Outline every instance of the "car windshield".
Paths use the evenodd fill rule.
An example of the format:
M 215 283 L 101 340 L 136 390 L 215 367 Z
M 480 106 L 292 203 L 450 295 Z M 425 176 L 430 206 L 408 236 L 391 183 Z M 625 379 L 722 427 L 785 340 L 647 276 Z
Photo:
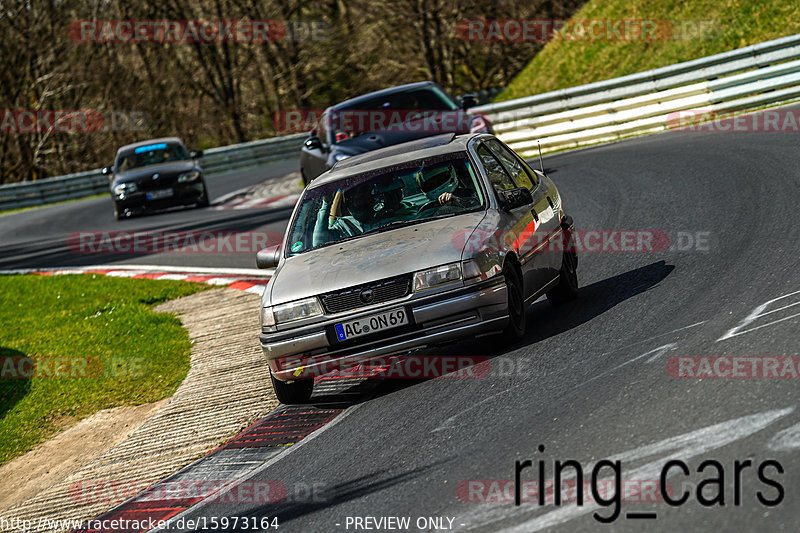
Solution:
M 377 131 L 403 130 L 397 122 L 398 117 L 404 120 L 419 120 L 419 114 L 432 111 L 455 112 L 459 109 L 451 99 L 438 87 L 426 87 L 417 89 L 407 90 L 359 101 L 331 112 L 328 117 L 328 128 L 334 132 L 333 141 L 336 144 L 365 133 Z M 412 127 L 409 131 L 416 131 Z
M 175 143 L 156 143 L 138 147 L 122 153 L 117 157 L 116 166 L 116 172 L 122 172 L 141 167 L 169 162 L 189 159 L 189 155 L 186 149 L 183 145 Z
M 435 86 L 392 93 L 382 96 L 360 101 L 349 106 L 340 108 L 340 110 L 362 109 L 367 110 L 393 109 L 402 110 L 456 110 L 457 106 L 446 94 Z
M 424 160 L 382 169 L 378 172 L 357 175 L 309 189 L 305 193 L 289 234 L 288 254 L 293 256 L 315 248 L 402 226 L 409 225 L 436 218 L 452 216 L 482 208 L 484 204 L 484 195 L 473 167 L 467 158 L 460 154 L 456 158 L 448 157 Z

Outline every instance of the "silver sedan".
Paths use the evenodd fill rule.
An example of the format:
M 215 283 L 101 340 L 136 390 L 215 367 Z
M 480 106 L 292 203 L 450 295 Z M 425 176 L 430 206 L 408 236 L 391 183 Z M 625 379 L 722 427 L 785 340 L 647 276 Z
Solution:
M 573 226 L 554 183 L 542 172 L 535 170 L 498 139 L 488 134 L 451 135 L 445 134 L 344 159 L 313 182 L 303 193 L 293 213 L 282 245 L 259 251 L 256 262 L 260 268 L 276 268 L 262 300 L 260 341 L 267 359 L 278 399 L 285 403 L 305 403 L 312 394 L 314 377 L 333 370 L 465 337 L 497 332 L 515 340 L 526 334 L 526 308 L 544 294 L 556 305 L 577 295 L 576 254 L 567 246 Z

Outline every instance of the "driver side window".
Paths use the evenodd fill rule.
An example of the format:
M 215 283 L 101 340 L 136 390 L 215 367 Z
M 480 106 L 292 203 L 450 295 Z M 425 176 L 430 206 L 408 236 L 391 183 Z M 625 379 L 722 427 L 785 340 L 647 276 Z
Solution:
M 513 181 L 500 162 L 490 151 L 485 144 L 481 144 L 477 151 L 477 153 L 485 169 L 494 189 L 498 192 L 515 188 L 516 186 Z
M 521 161 L 505 146 L 497 140 L 492 139 L 485 142 L 502 163 L 505 168 L 511 175 L 515 183 L 520 187 L 525 187 L 532 190 L 538 181 L 534 175 L 532 180 L 531 174 L 525 167 Z

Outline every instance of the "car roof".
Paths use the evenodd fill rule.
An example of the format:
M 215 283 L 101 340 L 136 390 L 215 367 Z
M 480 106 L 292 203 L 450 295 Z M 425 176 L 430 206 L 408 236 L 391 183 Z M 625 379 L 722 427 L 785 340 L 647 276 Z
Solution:
M 180 138 L 176 137 L 165 137 L 163 138 L 151 139 L 130 144 L 120 147 L 117 152 L 118 154 L 121 152 L 131 150 L 143 146 L 160 143 L 179 144 L 184 145 Z
M 377 97 L 386 96 L 424 87 L 433 87 L 438 85 L 431 81 L 423 81 L 396 86 L 369 93 L 358 96 L 344 101 L 329 107 L 326 111 L 337 110 L 344 108 L 349 108 L 354 105 L 357 105 L 363 102 L 371 100 Z
M 312 188 L 352 176 L 421 159 L 452 153 L 465 152 L 467 148 L 467 144 L 474 138 L 486 135 L 482 133 L 475 133 L 459 135 L 447 133 L 395 145 L 350 157 L 335 164 L 333 168 L 312 181 L 308 188 Z

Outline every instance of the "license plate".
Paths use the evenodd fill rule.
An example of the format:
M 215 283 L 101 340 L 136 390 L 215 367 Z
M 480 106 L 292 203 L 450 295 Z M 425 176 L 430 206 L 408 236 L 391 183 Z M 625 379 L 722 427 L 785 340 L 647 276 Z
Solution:
M 392 310 L 341 323 L 334 325 L 338 341 L 343 341 L 402 326 L 409 323 L 407 312 L 404 308 L 398 308 Z
M 162 190 L 158 190 L 147 193 L 147 200 L 154 200 L 158 199 L 167 198 L 173 196 L 173 189 L 164 189 Z

